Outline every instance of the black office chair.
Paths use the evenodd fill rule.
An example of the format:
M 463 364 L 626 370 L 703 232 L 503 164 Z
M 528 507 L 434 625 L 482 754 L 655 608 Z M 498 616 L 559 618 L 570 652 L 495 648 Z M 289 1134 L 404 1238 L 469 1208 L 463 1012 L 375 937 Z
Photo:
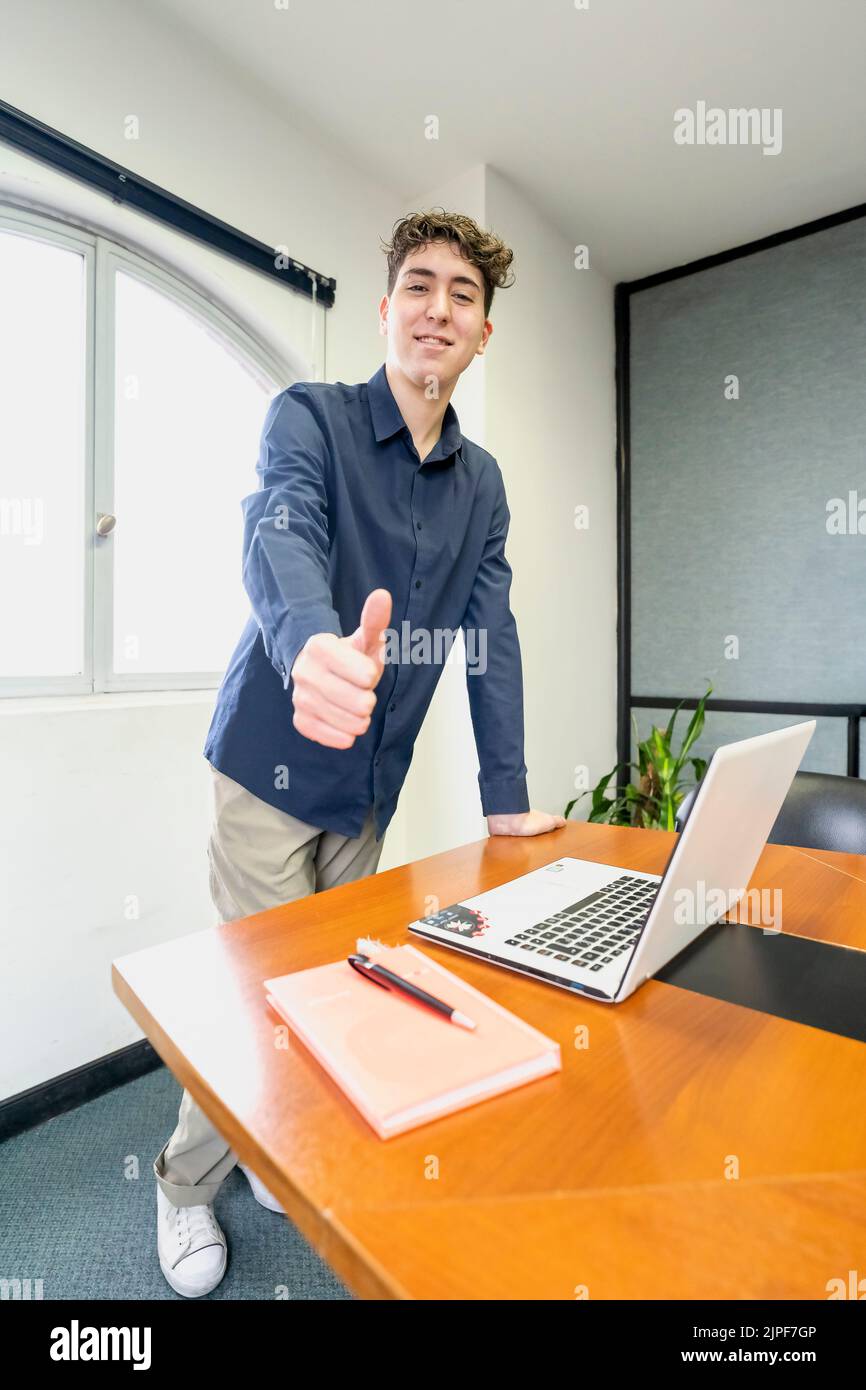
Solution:
M 866 780 L 842 775 L 808 772 L 797 772 L 768 838 L 768 843 L 784 844 L 850 853 L 866 854 Z M 677 810 L 676 825 L 680 831 L 686 823 L 697 793 L 697 786 L 687 794 Z

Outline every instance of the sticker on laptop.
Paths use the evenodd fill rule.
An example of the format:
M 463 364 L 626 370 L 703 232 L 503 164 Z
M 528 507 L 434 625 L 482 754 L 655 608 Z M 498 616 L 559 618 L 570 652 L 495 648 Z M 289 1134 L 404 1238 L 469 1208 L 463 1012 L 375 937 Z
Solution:
M 470 908 L 461 903 L 457 903 L 441 910 L 433 915 L 419 919 L 420 923 L 450 931 L 463 937 L 476 938 L 483 936 L 491 927 L 491 923 L 485 914 L 479 910 Z

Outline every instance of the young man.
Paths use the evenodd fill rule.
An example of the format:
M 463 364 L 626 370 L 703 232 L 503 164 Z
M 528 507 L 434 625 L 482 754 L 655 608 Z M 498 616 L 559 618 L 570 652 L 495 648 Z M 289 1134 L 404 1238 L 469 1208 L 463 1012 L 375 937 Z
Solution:
M 490 834 L 533 835 L 562 827 L 563 817 L 529 809 L 523 753 L 522 667 L 515 623 L 509 607 L 511 571 L 503 552 L 510 519 L 500 470 L 493 456 L 463 437 L 450 398 L 462 372 L 484 352 L 491 334 L 490 307 L 514 256 L 502 241 L 463 215 L 429 211 L 397 223 L 388 256 L 388 291 L 379 304 L 380 332 L 387 337 L 386 361 L 365 385 L 295 383 L 272 400 L 265 420 L 257 468 L 262 486 L 245 500 L 244 580 L 253 610 L 222 684 L 204 751 L 214 771 L 215 815 L 209 845 L 211 896 L 225 922 L 373 873 L 411 760 L 413 746 L 443 668 L 441 634 L 467 633 L 467 690 L 479 759 L 479 791 Z M 153 1164 L 158 1186 L 158 1244 L 161 1267 L 172 1288 L 191 1297 L 211 1291 L 226 1270 L 226 1240 L 213 1214 L 213 1197 L 238 1159 L 185 1090 L 176 1131 Z M 244 1168 L 259 1202 L 282 1210 L 254 1175 Z M 423 638 L 438 660 L 419 659 L 417 642 L 402 640 L 407 632 Z M 483 660 L 470 665 L 469 650 L 483 650 Z

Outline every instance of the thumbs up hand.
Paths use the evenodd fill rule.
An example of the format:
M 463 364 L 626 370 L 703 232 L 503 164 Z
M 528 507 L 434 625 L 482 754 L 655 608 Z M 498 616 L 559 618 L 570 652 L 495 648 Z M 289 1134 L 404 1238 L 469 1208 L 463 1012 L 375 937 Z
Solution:
M 392 601 L 390 593 L 384 589 L 378 589 L 371 592 L 366 599 L 358 628 L 348 639 L 339 639 L 347 642 L 373 660 L 375 671 L 373 686 L 378 684 L 384 670 L 384 643 L 381 639 L 382 632 L 389 627 L 392 610 Z
M 310 637 L 294 662 L 291 673 L 293 685 L 294 727 L 306 737 L 327 747 L 348 748 L 367 730 L 376 701 L 374 691 L 384 671 L 384 643 L 381 632 L 391 624 L 392 598 L 386 589 L 376 589 L 369 594 L 364 604 L 358 628 L 350 636 L 340 638 L 331 633 L 318 633 Z

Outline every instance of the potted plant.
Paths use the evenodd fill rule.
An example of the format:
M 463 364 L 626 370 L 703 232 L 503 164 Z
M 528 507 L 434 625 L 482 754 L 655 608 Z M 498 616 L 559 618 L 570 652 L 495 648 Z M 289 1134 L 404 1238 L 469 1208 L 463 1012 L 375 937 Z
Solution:
M 636 826 L 643 828 L 674 830 L 677 809 L 692 784 L 683 774 L 688 764 L 694 769 L 695 783 L 699 782 L 707 766 L 707 759 L 687 756 L 703 728 L 705 703 L 713 688 L 711 684 L 699 701 L 687 729 L 680 749 L 676 754 L 671 750 L 675 720 L 682 706 L 682 700 L 675 708 L 668 727 L 660 730 L 654 724 L 648 739 L 638 741 L 636 721 L 632 712 L 632 722 L 639 759 L 637 763 L 619 763 L 591 789 L 592 807 L 588 818 L 589 822 Z M 637 784 L 629 782 L 620 793 L 608 798 L 606 793 L 609 782 L 625 768 L 636 768 L 639 775 Z M 589 789 L 567 804 L 563 814 L 567 820 L 572 809 L 582 797 L 591 794 Z

